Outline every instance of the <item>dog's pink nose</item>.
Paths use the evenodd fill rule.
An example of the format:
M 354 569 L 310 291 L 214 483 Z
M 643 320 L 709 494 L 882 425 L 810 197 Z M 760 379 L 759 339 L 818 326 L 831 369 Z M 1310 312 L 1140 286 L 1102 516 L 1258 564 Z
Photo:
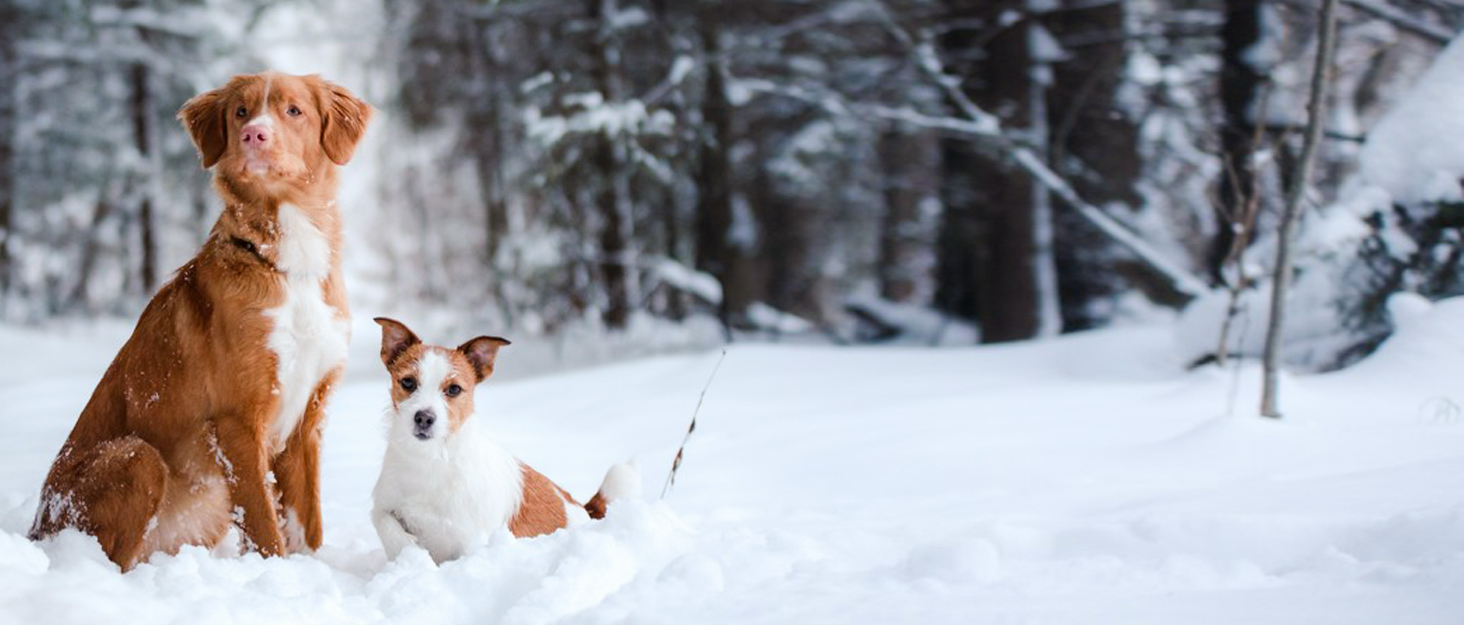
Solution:
M 254 147 L 262 147 L 269 141 L 270 135 L 270 130 L 265 126 L 261 124 L 251 124 L 244 127 L 241 132 L 242 134 L 241 140 L 245 146 Z

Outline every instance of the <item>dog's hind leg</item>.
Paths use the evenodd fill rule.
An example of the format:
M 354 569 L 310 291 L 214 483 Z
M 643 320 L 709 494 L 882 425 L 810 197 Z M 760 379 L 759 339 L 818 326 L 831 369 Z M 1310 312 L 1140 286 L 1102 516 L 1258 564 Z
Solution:
M 55 464 L 47 480 L 30 538 L 34 540 L 49 536 L 69 527 L 75 527 L 97 538 L 106 555 L 126 572 L 141 558 L 145 536 L 167 490 L 168 468 L 157 449 L 134 435 L 104 441 L 84 450 L 71 450 L 68 457 Z

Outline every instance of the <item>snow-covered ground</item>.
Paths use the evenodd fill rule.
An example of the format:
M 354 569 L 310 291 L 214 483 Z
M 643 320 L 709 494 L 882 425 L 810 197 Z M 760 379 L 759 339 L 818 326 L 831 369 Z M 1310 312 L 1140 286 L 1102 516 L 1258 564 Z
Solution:
M 324 455 L 325 547 L 314 556 L 216 558 L 198 549 L 155 558 L 124 575 L 106 560 L 95 542 L 74 532 L 37 545 L 24 538 L 47 465 L 128 328 L 120 325 L 43 332 L 0 327 L 0 614 L 2 623 L 174 622 L 179 623 L 1165 623 L 1458 623 L 1464 609 L 1464 299 L 1434 305 L 1404 300 L 1396 309 L 1402 329 L 1377 355 L 1344 372 L 1286 379 L 1283 422 L 1255 419 L 1256 369 L 1184 371 L 1169 328 L 1116 329 L 1012 346 L 937 350 L 733 345 L 706 399 L 676 487 L 666 500 L 655 499 L 717 353 L 665 356 L 553 376 L 492 380 L 479 389 L 480 416 L 505 445 L 577 495 L 587 498 L 609 464 L 637 455 L 645 475 L 646 500 L 617 503 L 605 521 L 525 541 L 504 535 L 460 560 L 437 566 L 420 550 L 387 563 L 368 518 L 370 492 L 382 455 L 386 376 L 376 362 L 377 330 L 358 321 L 350 373 L 332 402 Z M 500 371 L 512 372 L 515 346 L 500 355 Z M 465 337 L 426 337 L 454 344 Z

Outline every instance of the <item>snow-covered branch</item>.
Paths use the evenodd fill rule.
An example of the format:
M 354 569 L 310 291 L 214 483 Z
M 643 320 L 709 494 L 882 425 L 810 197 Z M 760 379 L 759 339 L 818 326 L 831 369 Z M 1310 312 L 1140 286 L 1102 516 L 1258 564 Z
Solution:
M 941 128 L 947 130 L 969 129 L 972 137 L 983 141 L 1005 153 L 1040 184 L 1072 206 L 1089 222 L 1165 277 L 1176 291 L 1191 298 L 1210 290 L 1204 281 L 1141 239 L 1100 208 L 1082 198 L 1070 184 L 1047 165 L 1032 148 L 1004 132 L 998 118 L 982 109 L 960 87 L 959 80 L 946 72 L 933 46 L 928 40 L 918 42 L 897 23 L 883 0 L 868 0 L 879 12 L 888 33 L 907 50 L 922 73 L 937 86 L 965 119 L 966 125 L 943 121 Z
M 1344 0 L 1348 5 L 1388 21 L 1400 28 L 1440 44 L 1446 44 L 1453 39 L 1456 34 L 1442 27 L 1419 20 L 1407 14 L 1382 0 Z

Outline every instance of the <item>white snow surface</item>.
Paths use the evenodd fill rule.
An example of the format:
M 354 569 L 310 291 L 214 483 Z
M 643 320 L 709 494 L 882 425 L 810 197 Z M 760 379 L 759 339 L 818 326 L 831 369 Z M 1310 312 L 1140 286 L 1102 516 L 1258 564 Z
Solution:
M 1430 304 L 1414 297 L 1394 306 L 1400 329 L 1374 356 L 1341 373 L 1284 378 L 1282 422 L 1254 418 L 1257 369 L 1184 371 L 1171 327 L 1125 328 L 997 347 L 929 349 L 734 344 L 708 392 L 673 492 L 655 499 L 717 353 L 665 356 L 541 377 L 487 381 L 478 391 L 481 425 L 503 446 L 581 498 L 590 497 L 608 467 L 635 455 L 644 473 L 644 498 L 614 503 L 606 519 L 533 539 L 517 540 L 500 531 L 488 544 L 440 567 L 416 547 L 388 563 L 370 522 L 370 490 L 383 457 L 388 380 L 359 311 L 348 376 L 330 403 L 323 458 L 325 546 L 315 555 L 216 557 L 199 548 L 157 557 L 122 575 L 92 539 L 73 531 L 37 544 L 25 539 L 42 477 L 92 388 L 130 328 L 120 325 L 0 331 L 0 589 L 0 623 L 969 623 L 1390 623 L 1457 623 L 1464 607 L 1464 364 L 1464 298 Z M 512 346 L 499 355 L 500 371 L 515 367 Z
M 1449 44 L 1410 92 L 1382 117 L 1370 132 L 1360 155 L 1362 170 L 1365 179 L 1388 190 L 1395 201 L 1406 204 L 1424 201 L 1464 199 L 1460 184 L 1464 174 L 1464 117 L 1459 110 L 1460 102 L 1464 102 L 1464 36 Z

